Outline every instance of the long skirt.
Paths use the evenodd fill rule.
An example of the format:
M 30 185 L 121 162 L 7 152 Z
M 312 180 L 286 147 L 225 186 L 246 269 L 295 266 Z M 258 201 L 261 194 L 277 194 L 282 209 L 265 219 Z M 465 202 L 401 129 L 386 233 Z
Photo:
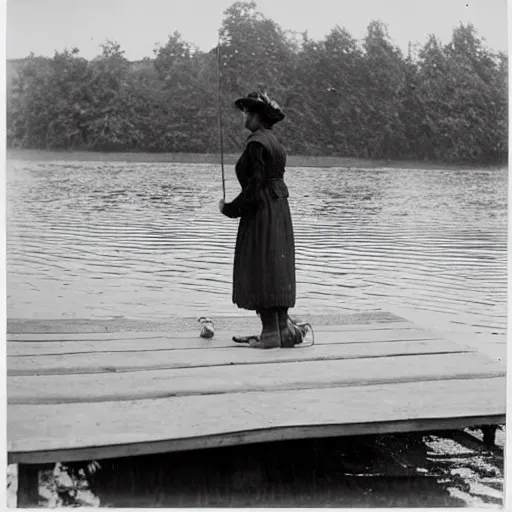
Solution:
M 294 307 L 296 298 L 295 255 L 294 234 L 288 199 L 284 197 L 276 197 L 270 189 L 263 189 L 261 196 L 263 202 L 256 213 L 241 217 L 239 225 L 235 249 L 233 279 L 233 303 L 240 308 L 251 310 L 285 307 L 289 308 Z

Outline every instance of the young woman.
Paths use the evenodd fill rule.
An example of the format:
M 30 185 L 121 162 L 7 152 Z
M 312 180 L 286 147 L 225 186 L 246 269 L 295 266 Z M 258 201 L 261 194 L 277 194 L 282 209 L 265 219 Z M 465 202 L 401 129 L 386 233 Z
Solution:
M 285 151 L 272 132 L 272 126 L 286 117 L 277 104 L 261 93 L 251 93 L 247 97 L 236 100 L 235 104 L 244 114 L 245 127 L 251 131 L 244 150 L 235 167 L 237 177 L 242 188 L 241 193 L 229 204 L 221 200 L 219 206 L 221 213 L 232 218 L 240 218 L 235 250 L 233 280 L 233 302 L 240 308 L 256 311 L 261 318 L 262 330 L 260 336 L 234 336 L 233 341 L 249 343 L 252 348 L 292 347 L 303 340 L 300 331 L 288 318 L 288 308 L 295 306 L 296 292 L 294 235 L 288 199 L 288 190 L 283 178 L 285 172 L 286 156 Z

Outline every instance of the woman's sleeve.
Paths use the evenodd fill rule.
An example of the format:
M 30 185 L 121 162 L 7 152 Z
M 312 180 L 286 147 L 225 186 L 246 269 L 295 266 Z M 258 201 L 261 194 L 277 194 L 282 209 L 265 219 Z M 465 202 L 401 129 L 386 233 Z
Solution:
M 258 209 L 261 199 L 261 190 L 263 181 L 265 164 L 264 161 L 264 155 L 265 149 L 263 145 L 258 142 L 252 142 L 247 145 L 246 151 L 248 155 L 248 161 L 250 166 L 248 182 L 240 194 L 231 202 L 224 205 L 223 213 L 227 216 L 234 218 L 239 217 L 253 213 Z

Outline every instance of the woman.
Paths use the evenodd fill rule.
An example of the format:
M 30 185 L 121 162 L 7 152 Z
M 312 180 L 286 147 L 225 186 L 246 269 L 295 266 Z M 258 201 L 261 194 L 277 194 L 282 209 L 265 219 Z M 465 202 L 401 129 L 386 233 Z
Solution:
M 248 342 L 252 348 L 292 347 L 303 340 L 300 331 L 288 318 L 288 308 L 295 306 L 296 292 L 294 234 L 288 200 L 288 190 L 283 178 L 286 160 L 286 153 L 272 132 L 272 126 L 286 117 L 277 104 L 261 93 L 251 93 L 247 97 L 238 99 L 235 104 L 244 114 L 246 128 L 251 131 L 244 151 L 234 168 L 243 191 L 231 202 L 227 203 L 221 200 L 219 206 L 221 213 L 231 218 L 240 218 L 235 250 L 233 280 L 233 302 L 240 308 L 256 311 L 261 318 L 262 330 L 260 336 L 232 337 L 235 342 Z

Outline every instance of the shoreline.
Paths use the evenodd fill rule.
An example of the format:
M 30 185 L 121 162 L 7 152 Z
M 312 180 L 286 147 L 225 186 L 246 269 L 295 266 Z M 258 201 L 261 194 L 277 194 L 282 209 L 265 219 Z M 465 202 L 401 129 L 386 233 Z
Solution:
M 111 152 L 89 151 L 61 151 L 6 148 L 6 160 L 37 161 L 90 161 L 113 162 L 146 163 L 216 164 L 220 164 L 220 155 L 213 153 L 160 153 L 138 152 Z M 419 160 L 377 160 L 330 156 L 311 156 L 289 155 L 287 161 L 287 167 L 304 167 L 362 169 L 389 168 L 399 169 L 450 170 L 500 169 L 507 168 L 507 165 L 459 164 L 453 164 L 423 161 Z M 238 158 L 239 154 L 224 154 L 224 161 L 225 165 L 234 165 Z

